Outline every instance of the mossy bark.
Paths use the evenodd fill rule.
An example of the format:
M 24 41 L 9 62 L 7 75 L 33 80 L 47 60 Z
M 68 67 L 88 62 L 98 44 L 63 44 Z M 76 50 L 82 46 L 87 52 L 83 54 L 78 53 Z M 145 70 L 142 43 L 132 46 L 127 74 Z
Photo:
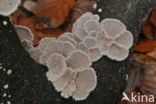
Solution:
M 105 57 L 101 58 L 98 62 L 93 63 L 93 67 L 95 68 L 97 75 L 98 83 L 96 88 L 85 101 L 76 102 L 70 98 L 71 99 L 65 99 L 60 96 L 60 94 L 55 91 L 51 83 L 46 78 L 45 74 L 48 69 L 44 66 L 37 63 L 28 55 L 21 45 L 13 26 L 10 21 L 8 17 L 4 17 L 0 16 L 0 63 L 2 63 L 2 67 L 6 69 L 4 72 L 3 69 L 0 69 L 0 103 L 4 103 L 8 101 L 12 102 L 12 104 L 114 104 L 122 94 L 126 86 L 126 76 L 129 60 L 130 62 L 130 56 L 128 59 L 121 62 L 113 61 Z M 98 13 L 102 19 L 107 18 L 115 18 L 119 19 L 126 24 L 128 30 L 132 32 L 135 40 L 137 40 L 141 25 L 146 17 L 147 17 L 152 7 L 156 2 L 156 0 L 102 0 L 98 2 L 98 8 L 100 8 L 104 11 L 102 13 Z M 13 73 L 9 77 L 6 73 L 7 69 L 12 69 Z M 10 94 L 12 98 L 6 97 L 2 97 L 4 93 Z M 9 88 L 5 90 L 3 87 L 5 84 L 9 84 Z M 5 26 L 2 24 L 5 19 L 9 23 Z

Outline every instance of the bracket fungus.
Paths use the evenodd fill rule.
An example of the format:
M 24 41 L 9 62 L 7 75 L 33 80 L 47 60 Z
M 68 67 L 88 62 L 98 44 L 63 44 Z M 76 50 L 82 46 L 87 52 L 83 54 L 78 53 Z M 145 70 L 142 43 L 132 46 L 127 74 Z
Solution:
M 8 16 L 17 10 L 18 7 L 21 1 L 22 0 L 0 0 L 0 15 L 7 16 Z
M 33 59 L 42 64 L 47 66 L 49 70 L 48 70 L 46 74 L 47 78 L 53 85 L 56 91 L 61 93 L 61 95 L 65 98 L 73 97 L 72 98 L 77 101 L 86 99 L 89 95 L 91 91 L 95 90 L 97 83 L 97 78 L 95 70 L 91 67 L 92 63 L 100 59 L 104 55 L 114 60 L 121 61 L 127 58 L 129 52 L 129 48 L 131 48 L 133 44 L 133 37 L 131 33 L 127 30 L 125 25 L 120 21 L 116 19 L 105 19 L 100 22 L 100 19 L 98 15 L 94 15 L 88 12 L 82 15 L 73 25 L 72 32 L 66 32 L 56 39 L 57 38 L 42 38 L 38 46 L 34 47 L 29 47 L 29 52 Z M 21 36 L 19 36 L 22 41 L 24 37 L 28 41 L 32 41 L 33 38 L 30 31 L 25 28 L 20 26 L 16 26 L 17 34 L 24 34 Z

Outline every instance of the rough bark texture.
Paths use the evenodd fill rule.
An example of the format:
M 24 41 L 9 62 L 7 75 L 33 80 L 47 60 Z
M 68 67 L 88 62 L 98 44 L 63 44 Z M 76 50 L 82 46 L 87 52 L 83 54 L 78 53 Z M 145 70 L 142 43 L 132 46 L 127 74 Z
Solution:
M 101 59 L 93 64 L 94 69 L 95 68 L 98 78 L 98 83 L 97 87 L 90 95 L 86 100 L 80 102 L 76 102 L 71 99 L 65 99 L 60 96 L 60 94 L 55 91 L 51 83 L 46 78 L 45 74 L 48 69 L 44 66 L 40 65 L 32 60 L 22 47 L 15 31 L 12 25 L 9 21 L 9 18 L 0 16 L 0 63 L 2 63 L 3 70 L 0 67 L 0 103 L 4 103 L 9 101 L 13 104 L 114 104 L 121 95 L 124 90 L 126 86 L 126 78 L 127 66 L 130 58 L 122 62 L 118 62 L 110 60 L 106 57 L 101 58 Z M 126 24 L 127 28 L 133 33 L 135 40 L 137 39 L 140 29 L 141 24 L 148 15 L 149 12 L 152 7 L 152 5 L 156 3 L 156 0 L 102 0 L 98 2 L 98 8 L 102 8 L 103 12 L 99 14 L 102 19 L 107 18 L 115 18 L 119 19 Z M 9 77 L 6 73 L 8 69 L 12 69 L 13 73 Z M 8 89 L 4 89 L 3 86 L 6 84 L 10 85 Z M 4 20 L 8 21 L 8 25 L 4 26 L 3 23 Z M 7 96 L 3 97 L 4 93 L 7 93 L 7 95 L 11 95 L 11 99 Z M 3 71 L 5 67 L 6 71 Z

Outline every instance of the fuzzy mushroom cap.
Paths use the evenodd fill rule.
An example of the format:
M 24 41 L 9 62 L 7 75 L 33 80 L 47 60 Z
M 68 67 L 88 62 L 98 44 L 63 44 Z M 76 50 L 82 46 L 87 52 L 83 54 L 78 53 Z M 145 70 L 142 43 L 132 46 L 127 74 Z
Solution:
M 87 54 L 79 50 L 76 50 L 69 58 L 68 56 L 66 63 L 67 61 L 67 66 L 71 68 L 76 71 L 78 71 L 83 70 L 83 69 L 88 67 L 92 65 L 91 61 Z
M 28 53 L 29 51 L 29 50 L 34 48 L 33 45 L 33 43 L 32 42 L 27 40 L 23 40 L 21 43 L 24 48 Z
M 57 80 L 58 79 L 63 76 L 66 70 L 66 65 L 65 58 L 60 54 L 55 53 L 55 54 L 50 55 L 50 56 L 47 61 L 46 63 L 49 70 L 46 75 L 48 76 L 46 77 L 50 80 L 48 81 L 52 81 L 52 82 Z
M 42 53 L 39 47 L 36 47 L 29 50 L 30 57 L 31 56 L 35 61 L 39 62 L 39 59 L 42 54 Z
M 119 46 L 124 48 L 127 49 L 131 48 L 133 44 L 133 36 L 129 31 L 125 31 L 124 33 L 119 36 L 119 37 L 115 39 L 115 43 Z
M 126 26 L 120 21 L 116 19 L 103 19 L 105 20 L 101 21 L 100 26 L 102 31 L 103 31 L 107 38 L 111 38 L 114 39 L 118 37 L 126 31 Z
M 34 38 L 34 37 L 30 29 L 24 26 L 19 25 L 15 25 L 15 28 L 19 37 L 22 43 L 23 40 L 27 40 L 31 42 Z
M 70 42 L 65 43 L 67 42 L 63 42 L 56 40 L 54 40 L 50 42 L 44 50 L 44 51 L 41 57 L 40 58 L 40 63 L 42 64 L 46 64 L 46 60 L 47 60 L 49 56 L 55 53 L 58 53 L 64 56 L 65 57 L 66 57 L 70 56 L 73 52 L 75 48 Z
M 73 28 L 72 30 L 75 35 L 81 40 L 85 39 L 83 38 L 85 37 L 92 31 L 96 32 L 99 31 L 100 27 L 99 20 L 99 16 L 98 15 L 94 15 L 90 13 L 86 13 L 84 14 L 74 23 Z
M 111 45 L 113 46 L 108 47 L 107 52 L 107 56 L 112 59 L 114 60 L 121 61 L 127 58 L 129 53 L 129 50 L 122 48 L 115 44 Z
M 43 52 L 44 50 L 48 45 L 49 43 L 55 41 L 56 39 L 55 38 L 51 38 L 45 37 L 44 39 L 43 37 L 39 43 L 39 47 L 40 47 Z
M 65 87 L 66 87 L 70 80 L 74 80 L 76 76 L 77 73 L 71 69 L 69 68 L 68 68 L 63 76 L 57 80 L 53 82 L 53 84 L 55 88 L 58 92 L 63 91 Z
M 17 10 L 18 7 L 21 1 L 22 0 L 0 0 L 0 15 L 7 16 L 8 16 Z
M 75 80 L 76 85 L 76 89 L 72 96 L 74 100 L 75 98 L 76 102 L 78 100 L 83 100 L 87 98 L 90 93 L 90 92 L 94 90 L 97 84 L 97 77 L 95 72 L 94 69 L 90 68 L 87 69 L 79 72 L 78 72 L 77 76 Z

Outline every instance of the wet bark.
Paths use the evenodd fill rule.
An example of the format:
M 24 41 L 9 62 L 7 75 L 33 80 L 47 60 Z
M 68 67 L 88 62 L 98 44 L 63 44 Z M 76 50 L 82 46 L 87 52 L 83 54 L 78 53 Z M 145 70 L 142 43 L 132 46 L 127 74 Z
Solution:
M 126 75 L 128 68 L 128 64 L 131 59 L 130 57 L 122 62 L 113 61 L 105 57 L 102 58 L 98 61 L 93 64 L 97 74 L 98 83 L 96 88 L 85 101 L 76 102 L 70 98 L 71 99 L 65 99 L 60 96 L 60 94 L 55 91 L 51 83 L 47 79 L 45 75 L 46 71 L 48 70 L 47 67 L 41 65 L 35 62 L 26 52 L 21 45 L 13 26 L 10 21 L 8 17 L 4 17 L 0 16 L 0 62 L 2 65 L 2 69 L 0 68 L 0 103 L 4 103 L 8 101 L 12 102 L 12 104 L 114 104 L 122 94 L 126 86 Z M 135 41 L 137 40 L 140 32 L 140 27 L 144 20 L 148 15 L 152 7 L 156 2 L 156 0 L 100 0 L 98 3 L 98 10 L 100 7 L 103 11 L 102 13 L 96 12 L 100 15 L 101 19 L 108 18 L 115 18 L 119 19 L 126 24 L 128 30 L 129 30 L 133 33 Z M 6 74 L 9 69 L 13 71 L 11 75 Z M 8 22 L 7 26 L 2 25 L 4 20 Z M 8 89 L 3 88 L 5 84 L 9 85 Z M 11 97 L 7 96 L 3 97 L 4 93 L 7 93 L 7 95 L 11 95 Z M 5 72 L 4 70 L 5 67 Z

